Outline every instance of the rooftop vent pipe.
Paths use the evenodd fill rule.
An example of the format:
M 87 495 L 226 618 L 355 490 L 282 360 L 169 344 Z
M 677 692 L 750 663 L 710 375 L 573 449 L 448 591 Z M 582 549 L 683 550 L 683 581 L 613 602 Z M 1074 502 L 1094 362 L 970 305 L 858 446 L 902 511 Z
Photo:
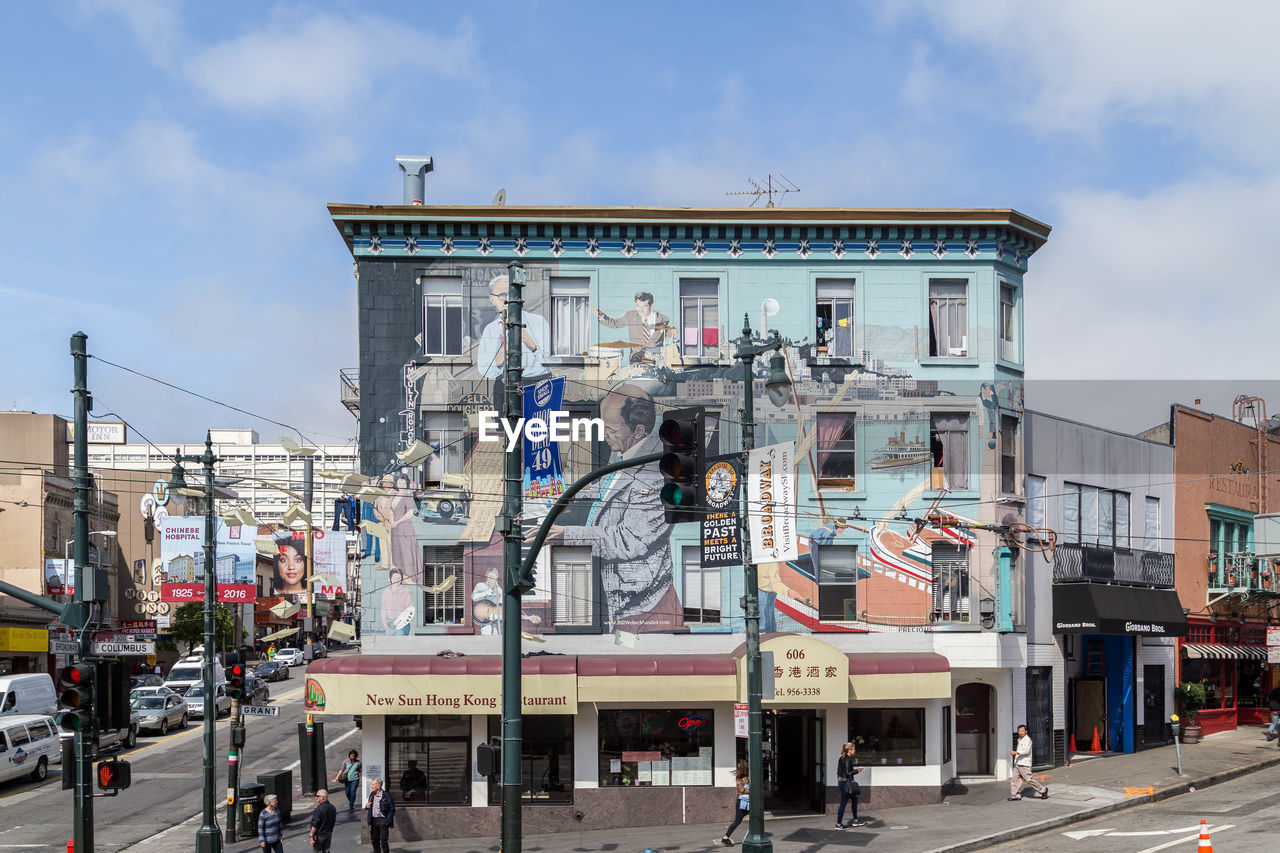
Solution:
M 403 205 L 423 205 L 425 173 L 433 171 L 433 163 L 431 157 L 407 155 L 395 157 L 396 161 L 404 173 L 404 192 Z

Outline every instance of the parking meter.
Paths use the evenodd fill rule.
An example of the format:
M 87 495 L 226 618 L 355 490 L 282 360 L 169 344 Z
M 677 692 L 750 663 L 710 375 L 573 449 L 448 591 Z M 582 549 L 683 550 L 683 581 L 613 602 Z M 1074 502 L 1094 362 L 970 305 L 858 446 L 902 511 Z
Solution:
M 1179 777 L 1183 775 L 1182 768 L 1182 761 L 1180 747 L 1180 736 L 1179 738 L 1180 724 L 1178 714 L 1170 714 L 1171 730 L 1173 735 L 1177 757 L 1177 768 Z

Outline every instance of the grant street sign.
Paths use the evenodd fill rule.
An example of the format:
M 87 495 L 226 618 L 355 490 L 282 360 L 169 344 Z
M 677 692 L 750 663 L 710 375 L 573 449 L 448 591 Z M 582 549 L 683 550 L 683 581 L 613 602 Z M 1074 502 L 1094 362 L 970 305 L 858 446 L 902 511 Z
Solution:
M 257 716 L 274 717 L 279 716 L 280 707 L 274 706 L 241 705 L 240 711 L 242 716 Z

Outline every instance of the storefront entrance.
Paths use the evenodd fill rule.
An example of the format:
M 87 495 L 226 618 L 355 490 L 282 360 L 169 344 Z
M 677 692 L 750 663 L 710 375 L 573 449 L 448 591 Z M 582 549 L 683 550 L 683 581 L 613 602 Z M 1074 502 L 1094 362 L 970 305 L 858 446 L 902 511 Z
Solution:
M 975 682 L 961 685 L 956 690 L 956 773 L 962 776 L 979 776 L 992 774 L 991 747 L 994 731 L 992 689 L 990 685 Z
M 764 802 L 765 809 L 777 813 L 823 813 L 825 805 L 825 722 L 815 709 L 766 709 L 763 714 Z M 738 758 L 745 760 L 747 739 L 738 737 Z

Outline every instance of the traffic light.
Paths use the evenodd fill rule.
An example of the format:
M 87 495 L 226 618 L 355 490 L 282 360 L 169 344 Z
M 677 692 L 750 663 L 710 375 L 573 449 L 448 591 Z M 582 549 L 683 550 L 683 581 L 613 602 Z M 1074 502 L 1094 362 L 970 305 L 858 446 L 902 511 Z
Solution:
M 62 691 L 58 701 L 68 709 L 58 713 L 57 722 L 63 730 L 73 732 L 89 729 L 93 713 L 93 696 L 94 666 L 86 662 L 79 662 L 63 667 L 59 672 L 59 681 Z
M 129 761 L 112 760 L 102 762 L 97 766 L 96 773 L 99 790 L 116 791 L 130 787 L 131 783 L 131 769 Z
M 131 681 L 124 662 L 117 660 L 98 661 L 95 666 L 98 718 L 99 728 L 106 731 L 129 728 L 131 714 L 130 703 Z
M 704 430 L 705 413 L 701 406 L 668 411 L 664 416 L 658 433 L 665 453 L 658 464 L 664 480 L 660 495 L 666 523 L 671 524 L 690 521 L 700 521 L 703 515 L 702 482 L 705 467 Z
M 501 776 L 501 748 L 498 742 L 490 744 L 482 744 L 477 747 L 477 770 L 480 775 L 490 778 Z
M 227 682 L 227 694 L 234 701 L 239 701 L 244 698 L 245 676 L 245 668 L 243 664 L 239 663 L 234 663 L 226 667 L 225 674 Z

